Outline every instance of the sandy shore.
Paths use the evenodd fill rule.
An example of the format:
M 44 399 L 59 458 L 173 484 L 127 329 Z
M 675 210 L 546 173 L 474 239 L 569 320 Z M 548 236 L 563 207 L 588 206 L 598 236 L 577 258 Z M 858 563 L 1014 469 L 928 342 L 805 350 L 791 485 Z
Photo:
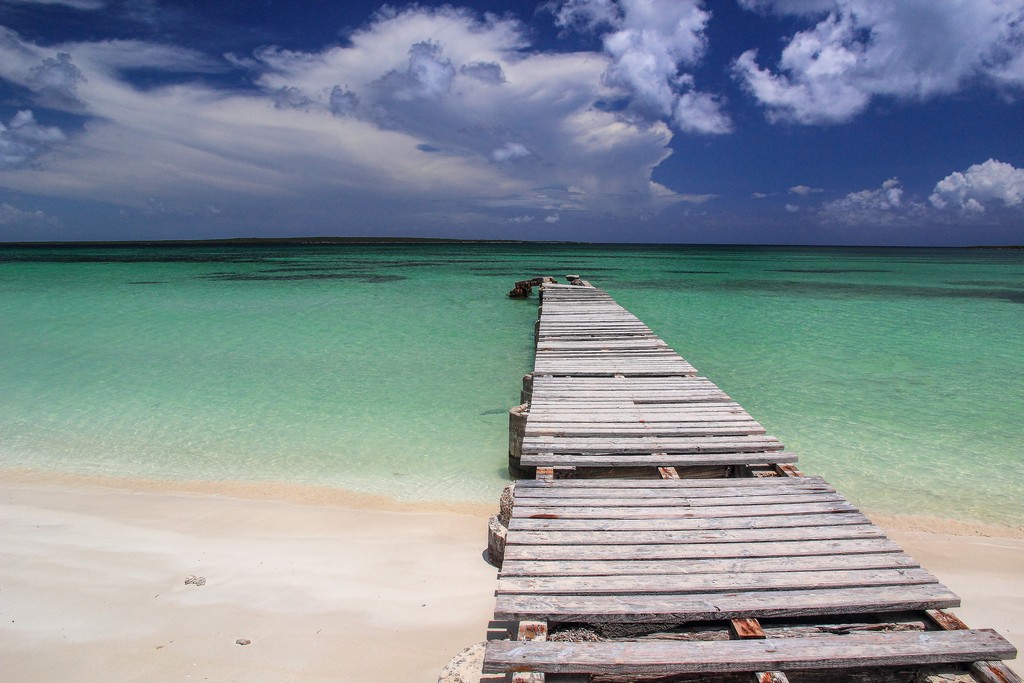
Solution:
M 297 488 L 236 490 L 207 485 L 185 490 L 162 490 L 159 484 L 48 479 L 0 475 L 0 653 L 5 681 L 347 681 L 432 682 L 450 657 L 483 638 L 492 612 L 496 570 L 483 562 L 488 508 L 444 510 L 397 509 L 383 501 L 349 497 L 333 501 L 330 494 Z M 1024 638 L 1024 539 L 944 535 L 895 529 L 892 537 L 963 597 L 965 607 L 955 611 L 972 626 L 996 628 L 1021 649 Z M 189 576 L 205 577 L 205 585 L 185 585 Z

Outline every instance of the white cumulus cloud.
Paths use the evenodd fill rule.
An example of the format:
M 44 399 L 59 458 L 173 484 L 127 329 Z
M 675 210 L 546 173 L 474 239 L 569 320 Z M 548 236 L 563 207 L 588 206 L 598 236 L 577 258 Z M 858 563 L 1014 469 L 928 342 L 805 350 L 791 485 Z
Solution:
M 1024 87 L 1024 0 L 902 0 L 888 3 L 875 0 L 788 1 L 780 0 L 742 0 L 745 7 L 767 13 L 799 15 L 816 23 L 790 37 L 775 68 L 759 64 L 757 50 L 747 50 L 736 59 L 733 72 L 748 91 L 765 107 L 770 120 L 813 124 L 845 122 L 863 111 L 876 96 L 921 100 L 958 91 L 970 79 L 981 77 L 1005 87 Z
M 493 150 L 491 154 L 492 158 L 498 162 L 503 162 L 530 156 L 530 152 L 523 144 L 512 142 L 508 142 L 502 146 Z
M 612 101 L 621 90 L 602 81 L 611 57 L 595 52 L 557 53 L 530 51 L 526 29 L 515 20 L 446 7 L 434 9 L 412 6 L 403 10 L 382 9 L 369 24 L 348 34 L 346 43 L 306 52 L 267 46 L 251 55 L 218 60 L 182 47 L 139 41 L 73 42 L 43 46 L 0 28 L 0 78 L 21 86 L 52 107 L 88 116 L 88 124 L 67 136 L 24 116 L 4 125 L 0 142 L 6 172 L 0 175 L 0 188 L 49 197 L 106 202 L 145 213 L 158 205 L 163 212 L 189 216 L 197 206 L 216 205 L 224 222 L 237 215 L 239 225 L 302 220 L 309 226 L 336 227 L 340 219 L 369 226 L 400 223 L 428 226 L 476 222 L 484 215 L 499 223 L 522 215 L 563 216 L 589 211 L 599 215 L 640 215 L 680 202 L 680 196 L 651 180 L 653 169 L 670 154 L 671 129 L 663 122 L 638 121 L 594 107 L 595 101 Z M 257 87 L 243 91 L 195 75 L 241 68 Z M 129 75 L 137 67 L 162 72 L 164 84 L 139 89 Z
M 937 183 L 929 199 L 932 205 L 940 209 L 955 206 L 969 213 L 984 213 L 987 205 L 995 203 L 1008 207 L 1020 206 L 1024 201 L 1024 169 L 1019 169 L 1010 164 L 990 159 L 982 163 L 970 166 L 966 171 L 952 173 Z
M 21 110 L 5 125 L 0 121 L 0 169 L 14 169 L 27 165 L 50 146 L 66 139 L 60 128 L 38 125 L 31 110 Z
M 922 217 L 927 210 L 927 206 L 918 201 L 908 200 L 898 178 L 894 177 L 884 181 L 880 187 L 875 189 L 868 189 L 850 193 L 841 198 L 822 205 L 822 213 L 826 218 L 852 225 L 896 225 L 907 224 Z
M 682 131 L 710 134 L 729 133 L 733 128 L 719 98 L 696 90 L 693 76 L 681 68 L 696 66 L 704 56 L 707 45 L 705 30 L 711 16 L 697 0 L 570 0 L 559 5 L 555 13 L 556 23 L 564 28 L 601 32 L 604 51 L 612 58 L 604 77 L 606 83 L 629 94 L 629 110 L 646 118 L 670 120 Z

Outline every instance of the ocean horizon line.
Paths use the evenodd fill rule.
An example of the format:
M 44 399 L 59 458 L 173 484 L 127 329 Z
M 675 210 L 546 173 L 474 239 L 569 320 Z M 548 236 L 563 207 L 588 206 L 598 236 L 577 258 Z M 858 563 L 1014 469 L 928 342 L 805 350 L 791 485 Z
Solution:
M 909 250 L 956 250 L 960 249 L 1009 250 L 1024 249 L 1024 244 L 987 245 L 983 244 L 953 245 L 908 245 L 862 244 L 751 243 L 641 242 L 612 242 L 561 240 L 482 239 L 404 236 L 329 236 L 263 237 L 247 236 L 240 237 L 197 239 L 93 240 L 45 241 L 0 241 L 0 248 L 80 248 L 225 246 L 265 246 L 372 245 L 378 246 L 416 244 L 463 245 L 604 246 L 618 248 L 638 247 L 649 248 L 732 248 L 824 249 Z

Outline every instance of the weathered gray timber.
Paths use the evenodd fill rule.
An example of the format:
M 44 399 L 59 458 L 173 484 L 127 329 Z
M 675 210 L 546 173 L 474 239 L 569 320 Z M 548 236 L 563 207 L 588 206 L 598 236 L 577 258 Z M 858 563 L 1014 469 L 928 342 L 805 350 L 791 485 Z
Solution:
M 536 328 L 537 353 L 534 374 L 556 376 L 589 377 L 612 377 L 616 375 L 627 377 L 684 377 L 696 375 L 695 369 L 673 351 L 636 317 L 617 304 L 605 293 L 590 287 L 568 286 L 569 292 L 559 285 L 547 285 L 544 290 L 542 312 Z
M 552 622 L 688 622 L 739 617 L 788 617 L 817 614 L 899 611 L 957 606 L 960 600 L 924 569 L 909 566 L 901 550 L 821 478 L 793 478 L 629 481 L 625 486 L 616 480 L 571 480 L 525 481 L 517 484 L 497 594 L 496 617 L 508 619 L 542 619 Z M 638 563 L 653 562 L 645 571 L 594 574 L 597 563 Z M 898 555 L 869 569 L 842 561 L 850 555 Z M 822 503 L 831 506 L 830 524 L 819 523 L 820 514 L 793 514 L 794 509 Z M 680 512 L 712 523 L 701 528 L 668 528 L 679 521 Z M 557 562 L 557 573 L 523 575 L 520 571 L 531 565 L 539 567 Z M 622 521 L 643 522 L 643 528 L 617 529 Z M 764 522 L 776 517 L 785 518 L 784 526 Z M 728 520 L 743 519 L 743 525 L 722 524 Z M 646 515 L 641 521 L 632 516 L 636 511 Z
M 726 672 L 783 669 L 789 670 L 913 665 L 1003 658 L 1013 656 L 1015 651 L 1007 641 L 990 629 L 942 632 L 857 633 L 829 638 L 807 638 L 695 642 L 631 642 L 573 643 L 542 641 L 519 642 L 511 641 L 489 643 L 484 662 L 484 672 L 532 670 L 553 673 L 626 673 L 649 676 L 696 672 Z
M 796 456 L 782 452 L 783 445 L 710 380 L 696 376 L 696 370 L 647 327 L 603 292 L 592 287 L 546 284 L 542 290 L 542 305 L 536 330 L 537 348 L 529 400 L 529 416 L 510 441 L 510 472 L 532 474 L 535 467 L 555 467 L 562 471 L 649 467 L 727 467 L 792 462 Z
M 570 285 L 542 284 L 534 371 L 523 379 L 522 404 L 510 412 L 509 470 L 519 480 L 503 494 L 501 514 L 491 519 L 488 557 L 499 569 L 495 622 L 512 624 L 508 641 L 492 640 L 485 649 L 484 672 L 511 674 L 511 683 L 569 683 L 679 682 L 838 683 L 1022 683 L 999 659 L 1016 656 L 1013 647 L 993 631 L 973 631 L 945 610 L 961 601 L 821 477 L 806 477 L 792 465 L 797 457 L 716 385 L 693 368 L 637 318 L 576 275 Z

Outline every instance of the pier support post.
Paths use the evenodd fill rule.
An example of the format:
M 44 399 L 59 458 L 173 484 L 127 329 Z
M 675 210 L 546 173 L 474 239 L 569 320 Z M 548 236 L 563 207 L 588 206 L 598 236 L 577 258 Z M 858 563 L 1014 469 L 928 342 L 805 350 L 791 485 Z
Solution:
M 492 515 L 488 521 L 488 539 L 485 557 L 488 563 L 497 568 L 501 568 L 503 561 L 508 530 L 506 526 L 502 525 L 498 515 Z
M 499 507 L 499 514 L 490 517 L 488 523 L 488 540 L 486 558 L 490 564 L 500 569 L 503 562 L 509 522 L 511 518 L 514 501 L 515 481 L 506 486 L 501 495 Z
M 523 375 L 522 381 L 521 398 L 521 404 L 529 405 L 532 401 L 533 385 L 533 373 L 528 373 Z
M 509 459 L 508 470 L 511 477 L 515 479 L 534 478 L 535 474 L 535 468 L 521 466 L 522 446 L 526 423 L 529 413 L 529 404 L 524 403 L 509 410 Z

